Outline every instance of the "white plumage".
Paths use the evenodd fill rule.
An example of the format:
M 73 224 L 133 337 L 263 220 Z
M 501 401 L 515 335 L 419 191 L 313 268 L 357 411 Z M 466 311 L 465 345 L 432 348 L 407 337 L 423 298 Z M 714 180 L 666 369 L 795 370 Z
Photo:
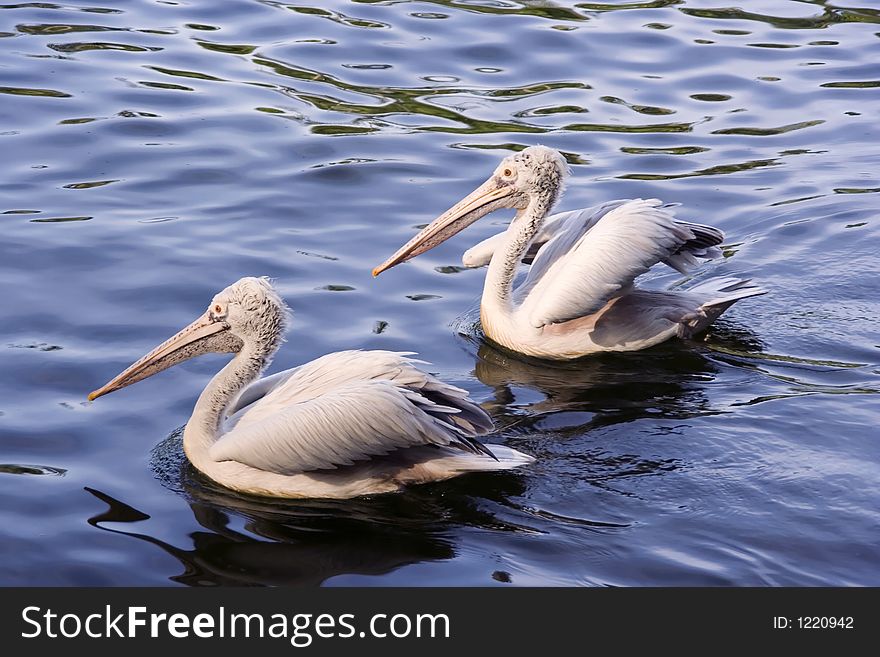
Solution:
M 481 319 L 485 333 L 492 340 L 512 350 L 542 358 L 570 359 L 601 351 L 627 351 L 645 348 L 673 337 L 687 337 L 701 331 L 735 301 L 767 292 L 743 279 L 713 279 L 684 291 L 658 291 L 635 288 L 635 279 L 660 262 L 686 274 L 702 259 L 718 257 L 724 233 L 713 227 L 677 220 L 671 208 L 654 199 L 616 200 L 591 208 L 547 216 L 561 193 L 568 169 L 560 153 L 537 145 L 505 159 L 485 183 L 429 225 L 375 271 L 374 275 L 421 253 L 453 235 L 491 211 L 514 207 L 518 212 L 507 230 L 472 247 L 462 256 L 465 266 L 489 265 L 481 305 Z M 529 272 L 520 285 L 513 285 L 519 262 L 532 263 Z
M 659 203 L 639 200 L 627 203 L 611 210 L 586 231 L 578 231 L 576 226 L 558 234 L 540 249 L 524 284 L 530 293 L 522 302 L 520 311 L 526 315 L 531 326 L 538 328 L 590 315 L 598 311 L 612 298 L 618 296 L 630 286 L 635 278 L 675 251 L 694 235 L 688 230 L 676 224 L 671 214 L 658 207 Z
M 491 430 L 493 425 L 487 415 L 469 400 L 465 391 L 445 383 L 417 368 L 407 354 L 384 351 L 345 351 L 327 355 L 291 371 L 260 397 L 234 413 L 226 420 L 224 432 L 210 448 L 209 455 L 216 461 L 233 460 L 269 472 L 292 474 L 322 469 L 329 470 L 410 447 L 430 445 L 449 446 L 475 453 L 484 451 L 474 438 Z
M 257 379 L 281 343 L 288 316 L 287 308 L 266 279 L 244 278 L 215 296 L 207 313 L 89 396 L 93 399 L 136 382 L 188 358 L 209 352 L 230 352 L 236 355 L 210 382 L 200 396 L 183 434 L 184 452 L 196 468 L 223 486 L 244 492 L 279 497 L 318 497 L 341 498 L 398 490 L 405 485 L 446 479 L 465 472 L 509 469 L 532 461 L 531 457 L 506 447 L 483 445 L 478 438 L 494 429 L 490 417 L 461 389 L 443 382 L 419 368 L 410 354 L 381 351 L 346 351 L 330 354 L 299 367 L 261 379 Z

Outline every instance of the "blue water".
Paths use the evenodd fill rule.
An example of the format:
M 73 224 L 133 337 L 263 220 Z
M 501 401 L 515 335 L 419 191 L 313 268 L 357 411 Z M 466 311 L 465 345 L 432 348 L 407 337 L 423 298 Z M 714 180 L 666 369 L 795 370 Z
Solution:
M 498 0 L 343 2 L 72 0 L 0 6 L 0 585 L 307 584 L 352 585 L 880 585 L 880 396 L 878 217 L 880 205 L 880 8 L 865 0 L 850 8 L 820 1 L 750 0 L 730 9 L 724 0 L 583 3 Z M 343 502 L 267 502 L 226 493 L 192 472 L 181 457 L 178 431 L 222 357 L 204 357 L 89 405 L 86 394 L 194 318 L 218 290 L 243 275 L 271 275 L 295 313 L 294 326 L 274 371 L 347 347 L 416 350 L 442 378 L 467 388 L 495 418 L 500 432 L 491 438 L 537 456 L 534 465 L 515 473 L 474 475 L 389 496 Z M 508 216 L 491 216 L 436 250 L 373 281 L 369 271 L 431 219 L 481 182 L 505 154 L 536 142 L 563 150 L 574 172 L 562 209 L 618 198 L 653 197 L 680 204 L 679 215 L 726 231 L 725 259 L 704 265 L 695 276 L 753 276 L 772 293 L 738 303 L 701 341 L 671 343 L 636 354 L 602 356 L 564 365 L 514 359 L 482 341 L 475 310 L 485 271 L 456 268 L 466 247 L 502 228 Z M 654 285 L 678 283 L 679 274 L 657 270 Z

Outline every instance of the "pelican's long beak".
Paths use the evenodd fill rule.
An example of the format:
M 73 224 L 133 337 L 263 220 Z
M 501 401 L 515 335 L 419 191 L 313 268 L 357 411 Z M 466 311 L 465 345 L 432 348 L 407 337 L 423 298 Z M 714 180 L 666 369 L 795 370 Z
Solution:
M 206 313 L 175 335 L 158 346 L 103 386 L 87 395 L 89 401 L 142 380 L 187 359 L 209 352 L 224 352 L 237 351 L 241 346 L 241 341 L 227 332 L 229 327 L 225 322 L 214 320 L 209 313 Z
M 382 264 L 372 270 L 373 277 L 394 266 L 426 252 L 452 237 L 489 212 L 504 207 L 514 207 L 504 200 L 515 192 L 513 187 L 499 182 L 496 178 L 492 177 L 463 199 L 428 225 Z

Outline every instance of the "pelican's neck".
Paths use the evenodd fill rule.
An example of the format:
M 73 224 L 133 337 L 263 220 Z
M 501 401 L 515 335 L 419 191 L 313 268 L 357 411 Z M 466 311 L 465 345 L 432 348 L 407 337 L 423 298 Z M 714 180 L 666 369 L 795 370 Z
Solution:
M 509 316 L 513 310 L 512 292 L 514 279 L 519 265 L 529 246 L 541 228 L 544 220 L 550 209 L 550 203 L 539 199 L 533 199 L 525 209 L 518 211 L 514 219 L 504 234 L 504 238 L 499 248 L 495 251 L 488 268 L 481 305 L 481 311 L 484 316 Z
M 199 396 L 190 419 L 185 428 L 183 439 L 184 450 L 194 466 L 200 470 L 205 470 L 204 464 L 209 461 L 208 450 L 219 436 L 221 425 L 227 409 L 235 400 L 244 387 L 256 379 L 267 364 L 268 351 L 246 343 L 240 352 L 214 376 Z

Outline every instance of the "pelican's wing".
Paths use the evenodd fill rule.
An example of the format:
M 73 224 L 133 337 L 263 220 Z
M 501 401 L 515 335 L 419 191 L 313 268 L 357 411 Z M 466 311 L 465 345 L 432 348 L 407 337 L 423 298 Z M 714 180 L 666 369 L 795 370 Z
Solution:
M 553 214 L 546 219 L 541 229 L 533 239 L 527 251 L 522 260 L 524 264 L 531 264 L 542 247 L 559 233 L 575 229 L 585 232 L 611 209 L 627 202 L 627 200 L 609 201 L 599 206 Z M 478 267 L 487 265 L 503 240 L 505 230 L 482 241 L 465 252 L 462 257 L 463 265 L 469 267 Z
M 293 368 L 268 376 L 264 377 L 254 382 L 245 388 L 233 404 L 228 407 L 226 411 L 227 417 L 231 417 L 260 399 L 277 387 L 281 386 L 300 368 Z
M 532 265 L 540 250 L 552 239 L 561 233 L 567 237 L 554 244 L 554 249 L 557 254 L 566 252 L 610 211 L 630 202 L 630 200 L 614 200 L 593 207 L 554 214 L 548 217 L 541 229 L 532 241 L 521 262 Z M 693 239 L 689 240 L 662 262 L 682 273 L 686 274 L 700 262 L 696 258 L 708 259 L 720 257 L 722 253 L 718 247 L 724 240 L 723 232 L 713 227 L 676 219 L 676 223 L 688 227 L 694 234 Z M 469 267 L 480 267 L 488 264 L 504 238 L 505 230 L 482 241 L 465 252 L 462 257 L 463 265 Z M 548 262 L 554 262 L 558 255 L 554 255 Z
M 236 404 L 237 411 L 228 413 L 227 431 L 256 423 L 290 406 L 316 398 L 358 381 L 389 380 L 402 387 L 418 391 L 443 404 L 463 404 L 461 417 L 468 417 L 475 426 L 491 429 L 492 423 L 482 410 L 467 401 L 467 393 L 437 379 L 416 366 L 425 362 L 411 358 L 412 352 L 395 352 L 380 350 L 349 350 L 329 354 L 293 369 L 261 379 L 245 389 Z
M 709 252 L 724 236 L 718 229 L 676 221 L 671 211 L 655 199 L 623 202 L 606 210 L 586 229 L 572 225 L 568 230 L 561 231 L 540 250 L 526 279 L 517 291 L 521 304 L 520 309 L 534 328 L 591 315 L 631 285 L 634 279 L 659 262 L 672 260 L 672 265 L 683 270 L 691 261 L 696 262 L 694 255 Z
M 404 448 L 427 445 L 456 446 L 471 452 L 486 452 L 485 448 L 476 441 L 473 432 L 468 431 L 450 417 L 460 412 L 456 408 L 437 404 L 417 392 L 396 386 L 392 381 L 357 382 L 328 394 L 296 404 L 250 425 L 236 428 L 221 437 L 210 449 L 210 456 L 217 461 L 234 460 L 264 471 L 288 474 L 335 468 Z
M 707 259 L 714 259 L 722 256 L 722 252 L 719 246 L 724 241 L 724 234 L 721 230 L 711 226 L 678 220 L 676 220 L 676 224 L 690 230 L 693 236 L 678 248 L 673 254 L 661 261 L 683 274 L 688 274 L 691 269 L 700 264 L 698 258 Z
M 470 452 L 489 453 L 476 437 L 493 429 L 491 420 L 480 407 L 469 400 L 467 392 L 443 382 L 415 367 L 412 360 L 396 353 L 380 351 L 354 352 L 331 354 L 299 368 L 280 384 L 231 420 L 232 428 L 211 447 L 210 456 L 218 461 L 234 460 L 265 471 L 287 474 L 338 467 L 404 448 L 425 445 L 453 446 Z
M 462 256 L 462 264 L 466 267 L 470 267 L 474 268 L 484 266 L 490 262 L 493 255 L 499 246 L 503 239 L 506 231 L 502 231 L 478 243 L 466 251 Z

